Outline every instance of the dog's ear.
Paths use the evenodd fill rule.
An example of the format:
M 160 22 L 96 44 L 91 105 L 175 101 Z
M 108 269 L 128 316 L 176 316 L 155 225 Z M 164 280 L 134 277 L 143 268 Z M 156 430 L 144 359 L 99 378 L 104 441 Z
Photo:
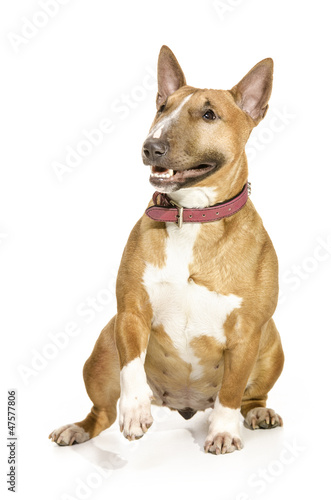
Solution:
M 160 108 L 166 101 L 169 96 L 182 86 L 186 84 L 185 76 L 174 54 L 165 44 L 160 51 L 158 61 L 158 91 L 156 100 L 157 108 Z
M 239 83 L 235 86 L 230 91 L 234 97 L 236 104 L 253 119 L 256 125 L 265 115 L 268 108 L 268 102 L 271 94 L 273 75 L 273 61 L 271 58 L 267 58 L 255 65 Z

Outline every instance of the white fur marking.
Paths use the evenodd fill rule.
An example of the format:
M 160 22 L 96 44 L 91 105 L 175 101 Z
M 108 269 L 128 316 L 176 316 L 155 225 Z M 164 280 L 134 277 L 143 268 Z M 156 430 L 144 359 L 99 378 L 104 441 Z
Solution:
M 212 187 L 194 187 L 190 188 L 183 188 L 170 194 L 170 198 L 180 205 L 187 208 L 204 208 L 216 204 L 216 188 Z
M 189 265 L 192 260 L 193 248 L 200 229 L 200 224 L 185 224 L 180 230 L 174 223 L 167 223 L 168 238 L 166 242 L 166 265 L 161 268 L 147 263 L 143 278 L 143 282 L 149 296 L 153 311 L 153 325 L 163 325 L 165 332 L 169 335 L 181 358 L 192 366 L 191 379 L 200 378 L 203 372 L 203 368 L 190 345 L 191 340 L 202 335 L 211 336 L 221 344 L 226 342 L 223 326 L 228 315 L 236 308 L 240 307 L 242 299 L 232 294 L 225 296 L 209 290 L 205 286 L 197 285 L 189 276 Z
M 146 380 L 146 375 L 144 367 L 145 355 L 144 351 L 140 356 L 134 359 L 122 368 L 120 375 L 121 395 L 119 405 L 119 422 L 124 431 L 124 435 L 133 439 L 137 437 L 141 437 L 146 430 L 151 425 L 152 421 L 150 410 L 151 399 L 153 395 L 151 390 Z
M 172 122 L 177 119 L 180 112 L 183 107 L 193 94 L 189 94 L 189 95 L 185 97 L 176 109 L 172 111 L 169 115 L 160 120 L 156 125 L 151 131 L 148 137 L 152 136 L 154 138 L 160 138 L 161 135 L 165 130 L 171 123 Z
M 150 390 L 146 380 L 146 375 L 144 367 L 145 355 L 144 351 L 140 356 L 134 359 L 122 368 L 120 375 L 121 397 L 128 398 L 134 398 L 146 393 L 148 387 L 149 392 Z
M 220 402 L 217 396 L 214 406 L 214 408 L 209 417 L 209 424 L 210 422 L 208 437 L 207 435 L 207 440 L 213 440 L 217 434 L 226 432 L 230 434 L 232 437 L 236 437 L 240 438 L 240 409 L 233 409 L 223 406 Z
M 163 125 L 161 126 L 154 132 L 153 137 L 154 138 L 160 138 L 162 132 L 163 126 Z

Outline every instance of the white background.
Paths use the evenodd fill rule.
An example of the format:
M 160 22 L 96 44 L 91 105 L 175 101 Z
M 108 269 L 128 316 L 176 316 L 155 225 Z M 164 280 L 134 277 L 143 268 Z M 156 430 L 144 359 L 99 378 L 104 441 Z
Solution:
M 16 498 L 52 499 L 136 497 L 138 493 L 148 499 L 186 496 L 193 499 L 208 498 L 237 500 L 328 496 L 330 343 L 330 294 L 331 236 L 329 196 L 330 182 L 330 97 L 329 18 L 326 1 L 248 0 L 225 0 L 216 6 L 212 0 L 147 0 L 119 2 L 76 0 L 63 1 L 52 17 L 42 14 L 41 1 L 1 2 L 1 112 L 0 256 L 1 276 L 1 388 L 1 493 L 7 493 L 6 405 L 7 389 L 18 389 L 18 480 Z M 284 344 L 286 367 L 270 396 L 270 405 L 284 417 L 284 429 L 252 432 L 243 428 L 244 450 L 223 457 L 203 453 L 208 415 L 201 413 L 186 423 L 178 414 L 155 409 L 155 423 L 141 441 L 129 444 L 119 432 L 118 423 L 91 442 L 63 449 L 47 440 L 49 432 L 60 425 L 84 418 L 91 405 L 85 392 L 81 370 L 102 327 L 115 312 L 114 282 L 121 254 L 131 228 L 143 212 L 153 191 L 148 182 L 149 174 L 140 157 L 141 146 L 153 117 L 156 86 L 152 76 L 161 44 L 168 44 L 179 60 L 191 86 L 230 89 L 259 60 L 271 56 L 275 63 L 274 88 L 267 117 L 252 134 L 249 144 L 251 196 L 274 243 L 280 261 L 281 302 L 274 316 Z M 71 171 L 60 177 L 55 173 L 54 162 L 64 163 L 68 148 L 77 148 L 85 132 L 97 128 L 103 119 L 112 120 L 113 128 Z M 58 350 L 49 336 L 63 331 L 76 324 L 76 336 L 67 337 L 67 345 Z M 99 466 L 108 462 L 107 478 Z M 27 19 L 40 27 L 27 28 Z M 30 38 L 20 39 L 24 31 Z

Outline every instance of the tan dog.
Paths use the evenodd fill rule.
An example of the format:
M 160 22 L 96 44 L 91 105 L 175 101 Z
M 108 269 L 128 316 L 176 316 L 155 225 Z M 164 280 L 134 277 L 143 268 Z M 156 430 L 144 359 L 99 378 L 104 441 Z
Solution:
M 279 335 L 272 318 L 278 298 L 278 265 L 274 248 L 252 203 L 246 200 L 248 169 L 244 148 L 251 131 L 265 115 L 271 93 L 273 64 L 271 59 L 262 60 L 231 91 L 198 89 L 186 85 L 184 74 L 169 47 L 163 46 L 160 52 L 158 67 L 157 113 L 143 148 L 143 162 L 151 167 L 150 182 L 162 193 L 155 196 L 156 208 L 150 202 L 149 215 L 144 214 L 133 229 L 123 254 L 116 286 L 118 313 L 102 331 L 91 355 L 84 367 L 84 382 L 94 407 L 83 421 L 61 427 L 49 436 L 59 445 L 69 445 L 86 441 L 112 425 L 116 418 L 116 406 L 119 398 L 119 420 L 121 429 L 129 440 L 140 438 L 152 424 L 151 402 L 177 410 L 185 418 L 191 418 L 197 411 L 212 408 L 205 450 L 216 454 L 231 452 L 242 447 L 240 432 L 240 411 L 250 429 L 275 427 L 283 424 L 280 416 L 266 406 L 267 395 L 282 371 L 284 358 Z M 170 213 L 176 222 L 164 222 Z

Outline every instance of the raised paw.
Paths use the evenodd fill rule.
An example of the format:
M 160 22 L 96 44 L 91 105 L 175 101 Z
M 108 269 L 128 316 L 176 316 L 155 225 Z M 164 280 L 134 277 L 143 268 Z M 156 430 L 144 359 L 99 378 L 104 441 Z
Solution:
M 55 430 L 49 435 L 49 439 L 50 439 L 57 444 L 61 446 L 70 446 L 76 444 L 82 443 L 90 439 L 90 435 L 81 427 L 75 424 L 69 424 L 59 428 Z
M 267 408 L 262 407 L 258 407 L 253 409 L 248 412 L 245 418 L 245 423 L 244 421 L 245 426 L 253 430 L 260 429 L 258 428 L 264 429 L 268 429 L 273 428 L 279 426 L 283 426 L 283 420 L 274 410 Z
M 207 437 L 204 447 L 205 452 L 213 453 L 217 455 L 221 454 L 230 453 L 236 450 L 241 450 L 243 447 L 241 440 L 238 436 L 233 436 L 227 432 L 217 433 L 212 439 Z

